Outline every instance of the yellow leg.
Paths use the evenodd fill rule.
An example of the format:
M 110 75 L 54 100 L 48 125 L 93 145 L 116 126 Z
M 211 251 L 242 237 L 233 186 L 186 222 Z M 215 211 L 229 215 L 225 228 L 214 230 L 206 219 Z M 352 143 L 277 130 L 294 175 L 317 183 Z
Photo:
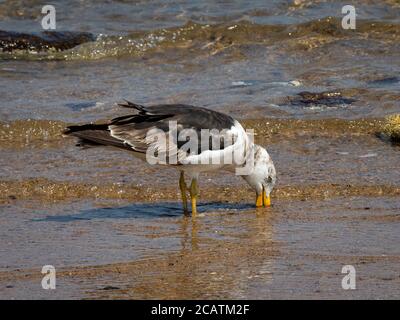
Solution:
M 263 206 L 267 207 L 271 206 L 271 200 L 269 194 L 267 197 L 265 190 L 263 189 L 262 193 L 256 196 L 256 207 L 261 207 Z
M 195 216 L 197 213 L 197 198 L 198 192 L 197 179 L 193 178 L 191 182 L 190 189 L 191 202 L 192 210 L 192 216 Z
M 271 204 L 270 195 L 266 196 L 266 194 L 264 190 L 263 192 L 263 203 L 265 207 L 267 207 L 271 206 Z
M 187 188 L 184 178 L 184 173 L 185 172 L 181 171 L 179 182 L 180 189 L 181 193 L 183 206 L 184 214 L 186 214 L 188 213 L 187 198 L 186 194 Z
M 256 207 L 262 207 L 263 205 L 263 198 L 262 194 L 258 195 L 257 194 L 256 201 Z

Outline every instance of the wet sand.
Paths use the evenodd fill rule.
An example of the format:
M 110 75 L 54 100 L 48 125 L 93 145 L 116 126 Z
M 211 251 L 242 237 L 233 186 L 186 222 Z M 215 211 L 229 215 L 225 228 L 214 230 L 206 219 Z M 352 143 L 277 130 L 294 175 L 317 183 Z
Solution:
M 73 139 L 60 137 L 58 130 L 66 124 L 60 122 L 2 123 L 0 131 L 2 158 L 1 176 L 14 171 L 15 177 L 0 180 L 1 235 L 0 298 L 37 298 L 60 299 L 70 298 L 131 299 L 210 299 L 327 298 L 340 299 L 363 298 L 398 298 L 400 292 L 399 251 L 400 202 L 399 147 L 379 139 L 376 135 L 382 123 L 381 119 L 358 120 L 288 120 L 261 119 L 243 121 L 244 125 L 256 129 L 256 141 L 268 146 L 280 175 L 271 208 L 254 209 L 254 195 L 241 178 L 212 173 L 205 175 L 200 182 L 200 214 L 194 219 L 182 215 L 177 182 L 178 174 L 174 169 L 158 170 L 132 158 L 128 153 L 111 149 L 75 149 Z M 57 289 L 49 291 L 41 289 L 41 267 L 46 264 L 55 265 L 57 272 Z M 348 263 L 355 266 L 357 274 L 357 290 L 343 290 L 341 268 Z M 11 140 L 10 130 L 22 139 Z
M 57 269 L 57 289 L 49 292 L 40 288 L 41 275 L 40 268 L 20 268 L 16 270 L 2 271 L 0 275 L 2 297 L 29 298 L 179 299 L 236 299 L 303 298 L 365 299 L 398 298 L 400 277 L 397 268 L 400 261 L 398 246 L 399 203 L 397 199 L 384 197 L 375 199 L 364 197 L 352 197 L 321 201 L 277 201 L 272 209 L 256 210 L 239 206 L 216 205 L 212 204 L 201 206 L 202 214 L 195 219 L 178 215 L 177 209 L 169 211 L 169 215 L 142 213 L 139 205 L 110 209 L 107 216 L 95 210 L 81 222 L 65 221 L 55 218 L 52 225 L 65 224 L 57 232 L 66 242 L 61 247 L 60 239 L 47 243 L 43 249 L 48 253 L 60 248 L 65 259 L 68 247 L 73 246 L 74 256 L 82 254 L 82 258 L 99 260 L 125 257 L 127 262 L 96 264 L 85 266 L 74 265 Z M 347 292 L 341 288 L 341 267 L 348 264 L 354 265 L 357 271 L 357 290 Z M 165 211 L 166 204 L 150 206 L 155 211 Z M 90 252 L 80 252 L 84 247 L 91 247 Z M 139 243 L 135 237 L 144 237 L 144 243 Z M 143 256 L 134 258 L 138 251 L 142 251 Z M 99 228 L 100 224 L 107 224 L 107 228 Z M 71 223 L 75 224 L 75 230 L 71 230 Z M 107 235 L 97 233 L 107 231 Z

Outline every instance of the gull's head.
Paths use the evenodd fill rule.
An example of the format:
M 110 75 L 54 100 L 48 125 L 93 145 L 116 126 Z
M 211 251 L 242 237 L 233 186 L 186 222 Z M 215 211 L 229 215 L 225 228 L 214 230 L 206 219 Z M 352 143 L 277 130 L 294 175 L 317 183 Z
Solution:
M 270 195 L 273 189 L 276 182 L 276 172 L 275 167 L 267 151 L 262 147 L 258 145 L 254 145 L 254 169 L 251 174 L 242 176 L 247 182 L 256 192 L 256 207 L 266 206 L 270 206 L 271 202 L 270 199 Z

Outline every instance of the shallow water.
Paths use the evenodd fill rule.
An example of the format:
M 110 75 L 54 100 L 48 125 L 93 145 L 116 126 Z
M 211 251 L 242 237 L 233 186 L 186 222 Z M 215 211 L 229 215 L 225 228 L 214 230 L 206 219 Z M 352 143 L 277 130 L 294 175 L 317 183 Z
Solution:
M 63 51 L 55 49 L 0 51 L 0 298 L 346 298 L 396 298 L 400 289 L 398 237 L 400 196 L 400 147 L 377 138 L 384 115 L 400 112 L 400 5 L 398 1 L 360 1 L 357 5 L 357 30 L 341 29 L 341 1 L 297 1 L 100 1 L 59 1 L 55 4 L 57 11 L 57 31 L 89 32 L 95 39 Z M 273 196 L 273 208 L 253 210 L 254 196 L 240 177 L 211 173 L 201 178 L 200 215 L 195 221 L 181 214 L 177 182 L 178 174 L 174 169 L 159 170 L 133 158 L 130 154 L 109 149 L 76 149 L 73 140 L 61 137 L 61 130 L 68 124 L 111 118 L 126 112 L 114 104 L 124 99 L 143 104 L 166 103 L 192 104 L 227 112 L 240 119 L 245 127 L 255 129 L 257 142 L 267 147 L 277 167 L 278 184 Z M 41 35 L 40 10 L 44 2 L 36 0 L 0 1 L 0 30 Z M 40 288 L 41 266 L 52 263 L 59 270 L 58 289 L 50 294 Z M 354 263 L 359 275 L 359 290 L 351 292 L 341 290 L 341 266 Z M 108 286 L 119 288 L 111 290 L 102 290 Z
M 114 206 L 110 208 L 87 209 L 88 203 L 73 203 L 67 210 L 54 206 L 48 208 L 52 214 L 32 209 L 18 215 L 5 212 L 8 230 L 12 236 L 7 239 L 6 250 L 12 247 L 15 254 L 0 274 L 0 281 L 13 287 L 0 289 L 1 296 L 26 297 L 21 290 L 27 290 L 34 296 L 45 298 L 189 298 L 251 298 L 255 299 L 276 298 L 396 298 L 399 293 L 399 275 L 396 270 L 399 260 L 398 244 L 399 238 L 399 200 L 392 198 L 347 197 L 321 201 L 277 201 L 271 210 L 255 210 L 247 205 L 229 205 L 218 203 L 210 203 L 200 206 L 201 214 L 195 219 L 182 216 L 177 203 L 139 204 Z M 65 266 L 58 271 L 59 289 L 51 294 L 39 288 L 40 268 L 24 268 L 27 263 L 34 266 L 51 263 Z M 347 264 L 355 265 L 358 273 L 357 291 L 349 292 L 341 289 L 341 267 Z M 17 220 L 25 220 L 24 225 L 29 225 L 29 232 L 19 230 Z M 39 252 L 46 251 L 46 255 L 33 255 L 32 246 Z M 12 274 L 18 281 L 10 280 Z
M 140 103 L 168 103 L 181 102 L 229 111 L 238 117 L 261 116 L 288 117 L 325 117 L 356 118 L 368 116 L 379 117 L 399 109 L 400 67 L 399 50 L 400 28 L 399 23 L 400 9 L 396 1 L 365 1 L 357 6 L 358 17 L 356 31 L 341 29 L 341 2 L 309 1 L 261 1 L 256 3 L 200 1 L 187 4 L 174 1 L 160 4 L 156 1 L 135 2 L 106 1 L 100 5 L 93 1 L 60 2 L 56 7 L 60 21 L 57 31 L 90 32 L 98 39 L 60 52 L 17 51 L 0 53 L 1 120 L 11 120 L 23 118 L 54 119 L 69 121 L 86 121 L 116 113 L 113 103 L 124 98 Z M 1 4 L 4 18 L 0 23 L 0 30 L 40 33 L 40 1 L 6 1 Z M 335 103 L 297 103 L 298 93 L 319 91 L 343 92 L 343 100 Z

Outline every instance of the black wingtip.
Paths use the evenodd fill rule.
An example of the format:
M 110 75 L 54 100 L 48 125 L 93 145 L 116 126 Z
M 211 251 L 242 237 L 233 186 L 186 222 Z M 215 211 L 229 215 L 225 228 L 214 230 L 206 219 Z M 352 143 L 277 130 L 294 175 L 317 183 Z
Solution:
M 118 103 L 117 105 L 124 108 L 127 108 L 139 110 L 141 112 L 145 112 L 145 106 L 134 103 L 124 99 L 122 99 L 126 102 L 122 103 Z
M 109 130 L 108 128 L 108 124 L 86 124 L 84 125 L 79 125 L 69 126 L 65 129 L 62 132 L 63 135 L 69 135 L 74 133 L 77 132 L 88 130 Z

